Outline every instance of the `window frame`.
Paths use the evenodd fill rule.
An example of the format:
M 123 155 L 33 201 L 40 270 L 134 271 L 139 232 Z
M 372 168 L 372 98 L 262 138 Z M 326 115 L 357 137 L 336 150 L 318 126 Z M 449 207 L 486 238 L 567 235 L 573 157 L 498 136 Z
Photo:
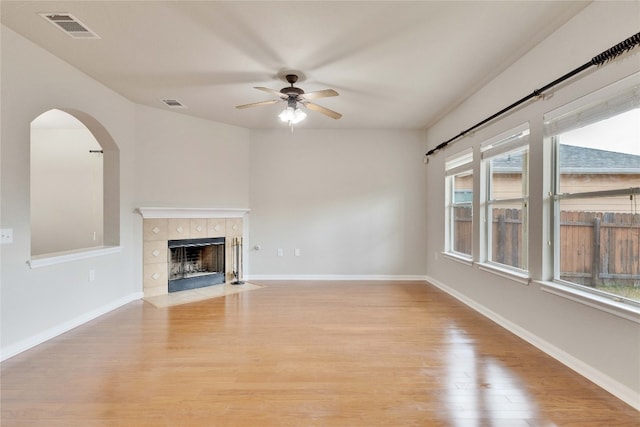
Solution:
M 474 181 L 473 148 L 469 148 L 449 157 L 445 161 L 445 254 L 469 263 L 473 263 L 473 233 L 474 235 L 473 204 L 476 197 L 472 189 L 472 194 L 471 201 L 455 202 L 455 179 L 458 177 L 470 177 L 473 186 Z M 469 254 L 455 250 L 455 222 L 454 213 L 456 207 L 469 207 L 471 210 L 471 240 L 470 245 L 471 249 Z
M 485 188 L 481 195 L 481 201 L 484 218 L 484 226 L 481 232 L 481 243 L 483 250 L 482 263 L 487 267 L 503 270 L 514 274 L 519 278 L 529 278 L 528 244 L 529 240 L 529 147 L 530 125 L 526 122 L 480 143 L 481 159 L 481 182 Z M 492 206 L 506 203 L 518 203 L 522 205 L 522 239 L 521 246 L 522 268 L 503 263 L 492 259 L 493 234 L 492 229 Z M 491 160 L 499 156 L 523 151 L 523 157 L 521 173 L 521 197 L 503 198 L 492 198 L 493 181 L 492 177 Z
M 543 117 L 544 139 L 551 144 L 551 169 L 552 173 L 550 193 L 551 209 L 550 228 L 553 276 L 550 283 L 542 283 L 544 289 L 552 293 L 578 300 L 582 302 L 593 298 L 593 302 L 584 302 L 590 305 L 597 304 L 598 308 L 610 306 L 606 311 L 610 311 L 615 308 L 615 313 L 625 307 L 635 313 L 640 307 L 640 301 L 570 281 L 561 278 L 560 219 L 562 201 L 576 199 L 601 199 L 609 197 L 631 196 L 635 201 L 640 200 L 640 187 L 623 187 L 605 190 L 574 192 L 561 192 L 560 185 L 561 178 L 560 163 L 560 135 L 573 130 L 609 119 L 632 109 L 626 106 L 640 104 L 640 73 L 636 73 L 547 113 Z

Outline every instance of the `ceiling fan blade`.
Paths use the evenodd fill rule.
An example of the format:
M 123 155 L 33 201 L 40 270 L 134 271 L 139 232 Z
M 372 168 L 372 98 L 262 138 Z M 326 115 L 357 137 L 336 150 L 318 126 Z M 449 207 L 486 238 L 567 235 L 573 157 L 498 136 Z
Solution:
M 269 100 L 267 101 L 263 101 L 254 103 L 239 105 L 235 107 L 238 109 L 242 109 L 259 106 L 265 105 L 269 105 L 277 103 L 282 102 L 282 100 Z
M 287 99 L 288 97 L 288 95 L 282 93 L 276 90 L 271 89 L 266 87 L 254 87 L 254 88 L 271 94 L 279 97 L 283 99 Z
M 341 114 L 334 111 L 313 103 L 309 102 L 302 103 L 309 109 L 323 114 L 334 119 L 338 119 L 342 117 L 342 115 Z
M 312 92 L 302 94 L 300 97 L 304 99 L 314 99 L 327 97 L 338 96 L 339 94 L 335 90 L 331 89 L 328 89 L 324 90 Z

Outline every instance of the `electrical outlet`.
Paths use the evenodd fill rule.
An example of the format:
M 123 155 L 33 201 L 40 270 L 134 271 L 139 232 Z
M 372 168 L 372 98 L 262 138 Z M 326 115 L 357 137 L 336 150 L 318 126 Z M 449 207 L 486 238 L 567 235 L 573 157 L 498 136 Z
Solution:
M 5 228 L 7 229 L 0 229 L 0 242 L 1 244 L 5 244 L 12 243 L 13 241 L 13 229 L 9 228 Z
M 301 249 L 299 248 L 295 248 L 294 251 L 294 256 L 298 257 L 301 256 Z

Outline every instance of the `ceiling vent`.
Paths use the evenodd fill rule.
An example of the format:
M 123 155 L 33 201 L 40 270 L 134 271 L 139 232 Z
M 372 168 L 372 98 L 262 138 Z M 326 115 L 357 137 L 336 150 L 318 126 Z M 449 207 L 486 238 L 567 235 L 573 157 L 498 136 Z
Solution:
M 186 106 L 179 101 L 175 99 L 162 99 L 162 102 L 168 106 L 172 108 L 187 108 Z
M 84 24 L 72 15 L 68 13 L 40 13 L 39 15 L 41 16 L 56 27 L 71 37 L 77 39 L 101 39 L 98 35 L 92 31 Z

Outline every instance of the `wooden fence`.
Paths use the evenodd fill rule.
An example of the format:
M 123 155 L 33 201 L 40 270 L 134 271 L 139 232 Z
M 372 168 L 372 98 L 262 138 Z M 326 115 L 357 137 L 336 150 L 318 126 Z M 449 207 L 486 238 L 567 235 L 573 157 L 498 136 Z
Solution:
M 522 259 L 522 253 L 521 249 L 523 244 L 522 209 L 493 209 L 492 220 L 492 260 L 504 264 L 523 269 L 526 269 L 525 260 Z
M 589 286 L 617 285 L 628 286 L 636 285 L 640 279 L 640 214 L 562 211 L 560 217 L 560 277 L 569 281 Z M 492 260 L 511 266 L 522 268 L 522 214 L 520 209 L 494 209 L 492 217 Z M 457 208 L 455 214 L 455 251 L 471 253 L 471 208 Z
M 453 251 L 471 255 L 472 253 L 472 238 L 473 234 L 472 223 L 472 209 L 469 207 L 454 207 L 454 222 Z
M 640 214 L 622 213 L 607 213 L 562 211 L 560 219 L 561 265 L 561 278 L 585 285 L 591 286 L 612 285 L 616 284 L 625 285 L 640 280 Z

